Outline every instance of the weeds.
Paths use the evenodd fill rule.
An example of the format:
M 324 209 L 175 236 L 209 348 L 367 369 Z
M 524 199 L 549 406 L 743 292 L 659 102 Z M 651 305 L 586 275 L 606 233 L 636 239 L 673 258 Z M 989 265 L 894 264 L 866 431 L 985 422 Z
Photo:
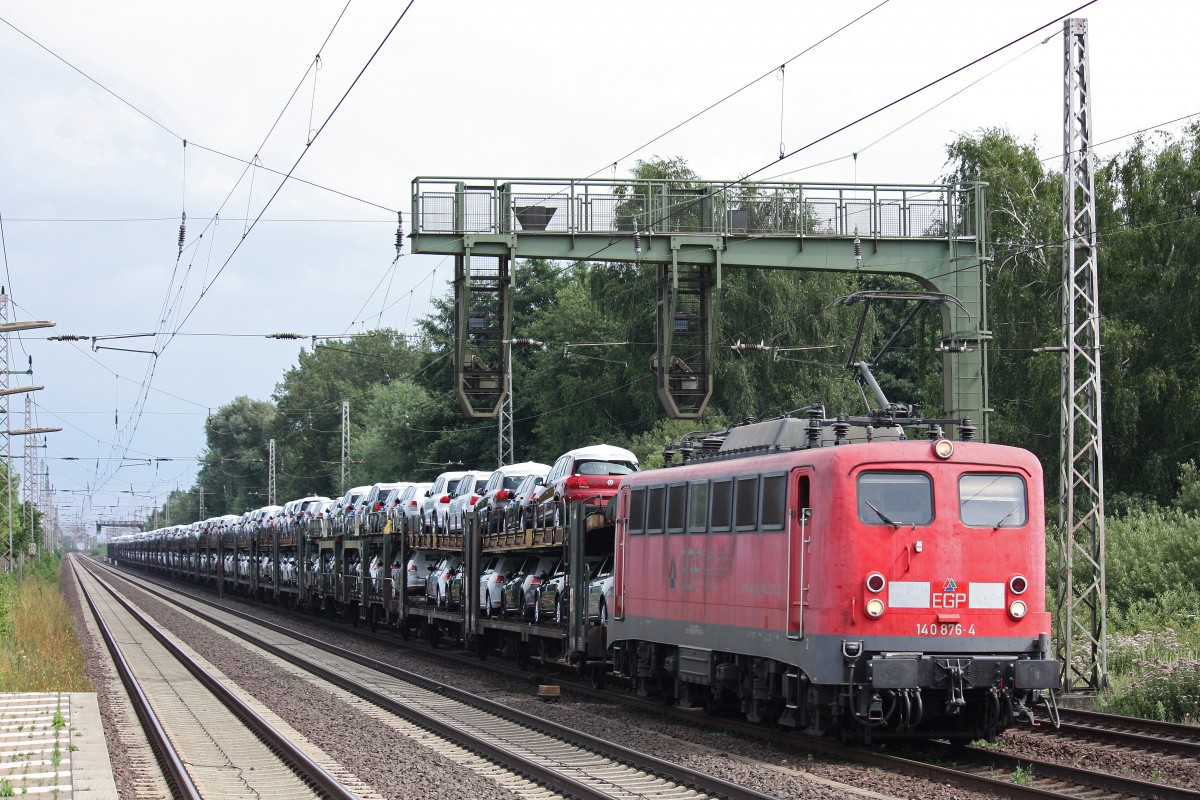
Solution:
M 50 559 L 40 559 L 26 569 L 24 581 L 19 583 L 13 575 L 0 578 L 0 692 L 41 691 L 92 691 L 93 687 L 84 674 L 86 663 L 74 634 L 71 615 L 58 588 L 58 564 Z
M 1032 769 L 1026 769 L 1018 765 L 1012 775 L 1012 782 L 1017 785 L 1026 786 L 1031 785 L 1033 776 Z
M 1098 710 L 1124 715 L 1184 723 L 1200 722 L 1200 656 L 1191 644 L 1197 632 L 1189 629 L 1183 637 L 1172 626 L 1157 630 L 1143 630 L 1133 634 L 1117 634 L 1110 637 L 1110 676 L 1114 691 L 1098 703 Z

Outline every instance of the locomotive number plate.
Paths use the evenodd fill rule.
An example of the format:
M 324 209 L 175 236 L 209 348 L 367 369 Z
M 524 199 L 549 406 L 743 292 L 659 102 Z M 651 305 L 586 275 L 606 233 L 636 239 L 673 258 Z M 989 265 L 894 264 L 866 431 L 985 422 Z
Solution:
M 921 636 L 960 636 L 964 635 L 975 636 L 975 627 L 972 623 L 965 626 L 961 623 L 918 623 L 916 626 L 916 635 Z

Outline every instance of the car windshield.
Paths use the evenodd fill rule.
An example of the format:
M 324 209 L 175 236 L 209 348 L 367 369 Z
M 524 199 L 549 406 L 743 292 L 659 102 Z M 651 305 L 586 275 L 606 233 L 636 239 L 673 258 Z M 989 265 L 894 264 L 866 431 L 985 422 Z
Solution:
M 501 488 L 505 489 L 514 490 L 520 486 L 524 479 L 524 476 L 511 476 L 504 478 Z
M 636 465 L 630 462 L 617 460 L 589 460 L 578 462 L 575 467 L 575 473 L 581 475 L 627 475 L 637 470 Z

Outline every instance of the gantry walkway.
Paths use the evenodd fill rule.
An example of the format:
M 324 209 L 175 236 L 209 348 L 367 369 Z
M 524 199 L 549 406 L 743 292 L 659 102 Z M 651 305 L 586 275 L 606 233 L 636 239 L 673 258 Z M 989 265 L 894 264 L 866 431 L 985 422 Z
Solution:
M 950 295 L 958 301 L 942 305 L 945 416 L 974 419 L 986 436 L 986 364 L 985 185 L 877 185 L 709 181 L 417 177 L 412 183 L 412 252 L 456 255 L 456 365 L 460 403 L 488 415 L 488 404 L 502 397 L 508 326 L 506 287 L 511 280 L 507 264 L 514 258 L 641 262 L 658 266 L 659 343 L 656 364 L 660 396 L 671 416 L 698 416 L 711 393 L 711 360 L 714 308 L 710 296 L 727 268 L 766 268 L 890 274 L 912 277 L 925 289 Z

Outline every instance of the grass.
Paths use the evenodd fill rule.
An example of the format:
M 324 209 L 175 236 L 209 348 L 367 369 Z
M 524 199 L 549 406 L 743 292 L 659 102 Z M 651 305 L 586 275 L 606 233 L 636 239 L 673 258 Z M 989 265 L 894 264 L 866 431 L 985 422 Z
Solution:
M 19 583 L 14 575 L 0 576 L 0 692 L 61 691 L 94 691 L 91 683 L 84 674 L 86 663 L 74 634 L 72 617 L 59 590 L 60 563 L 55 559 L 43 558 L 26 565 L 24 581 Z

